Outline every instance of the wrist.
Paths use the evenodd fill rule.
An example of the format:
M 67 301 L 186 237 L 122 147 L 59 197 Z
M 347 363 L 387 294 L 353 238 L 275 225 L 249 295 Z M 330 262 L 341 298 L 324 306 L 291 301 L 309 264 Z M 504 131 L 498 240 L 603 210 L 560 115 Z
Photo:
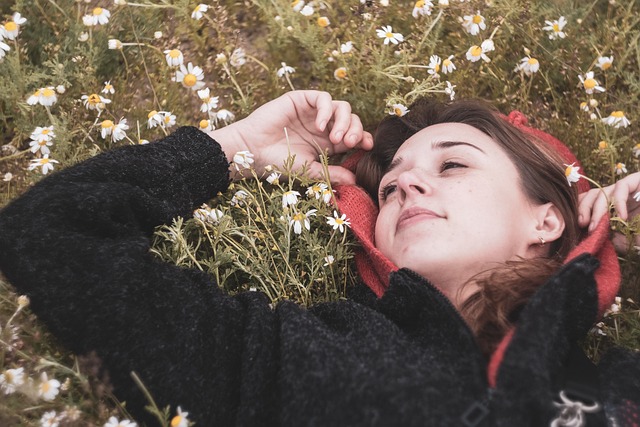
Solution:
M 229 166 L 230 176 L 232 180 L 237 180 L 242 178 L 236 169 L 232 164 L 234 155 L 240 151 L 249 151 L 248 146 L 244 137 L 238 128 L 239 121 L 235 123 L 212 131 L 207 131 L 206 134 L 217 142 L 221 147 L 226 156 Z

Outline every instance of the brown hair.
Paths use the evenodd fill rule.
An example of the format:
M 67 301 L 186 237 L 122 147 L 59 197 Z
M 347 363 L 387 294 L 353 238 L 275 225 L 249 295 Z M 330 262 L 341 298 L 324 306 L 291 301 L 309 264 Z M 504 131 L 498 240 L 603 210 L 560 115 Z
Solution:
M 577 221 L 577 189 L 568 185 L 564 172 L 563 161 L 558 154 L 544 142 L 522 131 L 511 124 L 495 109 L 487 103 L 477 100 L 467 100 L 443 103 L 421 97 L 409 107 L 410 111 L 402 117 L 389 116 L 382 121 L 375 132 L 373 149 L 366 153 L 358 165 L 356 172 L 357 183 L 363 187 L 377 203 L 378 186 L 400 146 L 414 134 L 429 126 L 442 123 L 461 123 L 469 125 L 485 133 L 498 143 L 514 164 L 519 173 L 521 188 L 533 203 L 542 204 L 550 202 L 559 210 L 565 221 L 565 228 L 561 237 L 550 245 L 548 257 L 507 262 L 502 266 L 485 273 L 472 280 L 480 288 L 459 307 L 462 315 L 475 333 L 479 344 L 486 354 L 490 354 L 512 324 L 519 311 L 536 289 L 545 282 L 579 240 L 580 230 Z

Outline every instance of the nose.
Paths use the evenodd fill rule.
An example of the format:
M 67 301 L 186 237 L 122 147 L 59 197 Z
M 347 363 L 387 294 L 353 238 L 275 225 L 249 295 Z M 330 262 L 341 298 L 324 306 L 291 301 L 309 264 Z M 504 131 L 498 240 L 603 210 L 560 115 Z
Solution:
M 403 203 L 408 199 L 418 196 L 431 194 L 432 188 L 424 177 L 415 169 L 410 169 L 412 170 L 405 171 L 400 174 L 397 179 L 397 184 L 400 202 Z

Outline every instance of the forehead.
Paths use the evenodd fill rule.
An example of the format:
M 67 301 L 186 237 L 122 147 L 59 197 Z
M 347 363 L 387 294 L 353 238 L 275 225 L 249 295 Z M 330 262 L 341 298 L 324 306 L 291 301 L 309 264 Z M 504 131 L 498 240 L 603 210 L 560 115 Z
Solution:
M 447 141 L 471 143 L 483 149 L 497 149 L 498 145 L 490 136 L 470 125 L 459 123 L 441 123 L 424 128 L 412 136 L 403 143 L 398 150 L 395 157 L 401 155 L 405 152 L 410 152 L 417 149 L 421 150 L 431 148 L 432 143 Z M 430 143 L 425 147 L 424 143 Z

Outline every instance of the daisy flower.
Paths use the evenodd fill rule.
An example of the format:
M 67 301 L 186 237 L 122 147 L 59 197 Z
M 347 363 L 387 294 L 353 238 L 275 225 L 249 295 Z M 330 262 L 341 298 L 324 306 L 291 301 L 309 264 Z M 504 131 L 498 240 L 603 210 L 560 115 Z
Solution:
M 608 150 L 609 144 L 607 143 L 608 142 L 603 140 L 598 143 L 598 148 L 600 152 L 604 152 L 607 148 Z
M 588 112 L 590 111 L 588 103 L 585 101 L 584 101 L 580 103 L 580 106 L 579 106 L 582 111 Z
M 58 415 L 55 410 L 52 410 L 47 412 L 43 414 L 40 420 L 40 426 L 43 427 L 57 427 L 59 426 L 59 422 L 61 417 L 58 417 Z
M 117 39 L 109 39 L 108 42 L 108 49 L 114 50 L 118 50 L 122 49 L 123 45 L 121 41 Z
M 15 12 L 12 17 L 10 21 L 4 23 L 0 28 L 0 35 L 4 36 L 4 38 L 11 40 L 15 40 L 18 35 L 20 30 L 20 26 L 27 22 L 26 18 L 22 17 L 19 12 Z
M 570 165 L 564 164 L 565 168 L 565 175 L 567 179 L 569 185 L 570 187 L 572 183 L 578 182 L 581 176 L 579 172 L 580 167 L 576 166 L 575 167 L 575 162 Z
M 178 67 L 183 64 L 184 59 L 183 55 L 181 51 L 177 49 L 173 49 L 169 50 L 164 50 L 166 60 L 168 65 L 171 67 Z
M 329 204 L 330 203 L 333 196 L 333 194 L 335 191 L 336 190 L 331 190 L 327 188 L 322 191 L 322 199 L 325 204 Z
M 300 12 L 304 6 L 305 4 L 306 3 L 302 0 L 295 0 L 291 2 L 291 5 L 292 9 L 296 12 Z
M 42 372 L 40 379 L 40 382 L 38 386 L 38 396 L 47 401 L 52 401 L 56 397 L 59 392 L 60 385 L 61 385 L 59 381 L 55 379 L 48 379 L 46 372 Z M 43 174 L 47 174 L 44 171 L 44 166 L 43 169 Z
M 53 126 L 42 128 L 44 127 L 37 127 L 32 133 L 30 137 L 33 140 L 29 143 L 31 152 L 35 154 L 39 151 L 43 155 L 51 153 L 49 147 L 53 145 L 52 138 L 56 136 L 53 131 Z
M 330 21 L 328 17 L 324 16 L 322 16 L 317 19 L 317 23 L 321 28 L 325 28 L 330 25 Z
M 205 84 L 202 80 L 204 79 L 204 75 L 203 71 L 200 67 L 196 66 L 195 67 L 190 61 L 186 67 L 182 63 L 180 66 L 180 70 L 176 71 L 176 75 L 175 80 L 180 83 L 185 87 L 192 90 L 198 90 L 205 86 Z
M 129 128 L 126 118 L 122 118 L 112 129 L 112 141 L 116 142 L 121 140 L 125 138 L 126 136 L 126 132 Z
M 300 193 L 297 191 L 293 190 L 289 190 L 289 191 L 284 192 L 282 198 L 282 206 L 283 208 L 297 204 Z
M 344 67 L 338 67 L 334 72 L 334 78 L 339 81 L 343 80 L 347 78 L 347 69 Z
M 176 123 L 176 116 L 170 112 L 165 111 L 161 111 L 157 114 L 160 114 L 161 118 L 161 120 L 160 125 L 165 128 L 169 128 L 175 125 Z
M 114 94 L 115 92 L 113 85 L 111 85 L 110 81 L 106 81 L 108 82 L 104 82 L 104 87 L 101 92 L 101 93 L 108 94 Z
M 281 68 L 277 70 L 277 75 L 278 77 L 282 77 L 286 74 L 291 74 L 295 72 L 295 70 L 293 67 L 289 66 L 284 62 L 281 62 Z
M 189 423 L 188 414 L 188 412 L 182 412 L 180 406 L 178 406 L 177 411 L 177 415 L 172 418 L 170 423 L 171 427 L 188 427 Z
M 479 34 L 481 30 L 485 30 L 486 28 L 485 18 L 481 15 L 479 11 L 474 15 L 468 15 L 464 16 L 462 25 L 469 34 L 474 35 Z
M 608 125 L 616 128 L 625 127 L 629 126 L 631 123 L 626 117 L 623 111 L 614 111 L 607 117 L 602 119 L 603 122 Z
M 235 119 L 235 115 L 230 111 L 226 109 L 220 109 L 216 114 L 215 118 L 216 124 L 220 121 L 226 123 L 224 124 L 229 124 L 229 123 L 234 121 Z
M 195 20 L 199 20 L 203 18 L 204 14 L 208 11 L 209 6 L 205 4 L 198 4 L 194 9 L 191 15 L 191 18 Z
M 628 172 L 624 163 L 623 163 L 620 162 L 615 165 L 615 173 L 618 175 L 626 174 Z
M 103 25 L 109 23 L 110 13 L 107 9 L 97 7 L 93 9 L 91 14 L 83 16 L 83 22 L 85 26 L 90 26 Z
M 31 163 L 28 167 L 28 170 L 31 171 L 41 166 L 41 174 L 46 175 L 49 171 L 53 171 L 54 169 L 53 163 L 59 163 L 58 161 L 53 159 L 49 159 L 49 154 L 44 154 L 42 158 L 36 159 L 31 159 Z
M 562 15 L 558 20 L 550 21 L 546 20 L 545 22 L 546 26 L 541 29 L 549 32 L 548 39 L 554 40 L 558 38 L 564 39 L 566 35 L 562 30 L 567 23 L 566 19 Z
M 447 95 L 449 95 L 451 101 L 453 101 L 455 97 L 455 93 L 454 89 L 456 86 L 457 85 L 453 85 L 448 81 L 446 81 L 447 86 L 444 90 Z
M 634 156 L 636 157 L 640 157 L 640 143 L 637 143 L 632 150 Z
M 605 88 L 601 87 L 598 82 L 594 77 L 594 71 L 589 71 L 584 76 L 580 75 L 578 76 L 587 94 L 593 94 L 595 91 L 604 92 Z
M 516 66 L 515 71 L 522 71 L 525 75 L 530 76 L 535 73 L 539 71 L 539 61 L 535 58 L 529 56 L 525 56 L 527 57 L 522 58 L 519 64 Z
M 454 55 L 450 55 L 450 56 L 442 61 L 442 70 L 443 74 L 448 74 L 453 72 L 456 68 L 455 64 L 451 61 L 454 57 Z
M 249 169 L 254 162 L 254 155 L 249 151 L 238 151 L 233 157 L 233 161 L 235 168 L 239 171 L 242 169 Z
M 350 222 L 346 217 L 346 213 L 339 216 L 338 212 L 334 210 L 333 217 L 326 217 L 327 223 L 333 227 L 333 231 L 339 229 L 340 232 L 344 232 L 345 226 L 350 228 Z
M 244 205 L 244 201 L 249 197 L 248 193 L 243 190 L 238 190 L 233 196 L 230 202 L 231 206 L 242 206 Z
M 428 73 L 429 74 L 431 75 L 435 78 L 439 78 L 439 76 L 438 72 L 440 71 L 441 67 L 442 61 L 440 57 L 436 55 L 431 55 L 429 64 L 427 65 Z
M 439 0 L 438 3 L 439 5 L 444 6 L 448 6 L 449 4 L 449 0 Z
M 105 423 L 103 427 L 137 427 L 136 423 L 126 419 L 120 421 L 115 417 L 113 416 L 108 419 L 107 423 Z
M 206 132 L 215 130 L 215 126 L 212 121 L 207 119 L 204 119 L 199 122 L 199 129 Z
M 5 44 L 7 43 L 2 42 L 2 38 L 0 38 L 0 60 L 1 60 L 6 56 L 6 52 L 8 52 L 11 50 L 9 45 Z
M 242 48 L 236 48 L 232 53 L 229 60 L 230 64 L 235 67 L 238 68 L 245 64 L 246 62 L 246 54 L 244 49 Z
M 391 26 L 384 26 L 380 29 L 376 29 L 377 36 L 384 39 L 384 45 L 388 45 L 390 42 L 396 45 L 404 40 L 404 36 L 400 33 L 393 33 Z
M 3 372 L 0 376 L 0 389 L 7 395 L 14 393 L 16 390 L 18 388 L 24 384 L 25 376 L 23 367 L 15 369 L 8 369 Z
M 334 256 L 330 255 L 324 257 L 325 264 L 324 262 L 323 266 L 328 266 L 332 265 L 335 261 L 335 260 Z
M 431 10 L 434 4 L 429 0 L 418 0 L 415 4 L 412 12 L 412 16 L 417 19 L 420 16 L 431 15 Z
M 490 38 L 482 42 L 481 46 L 474 45 L 467 51 L 466 55 L 467 59 L 471 61 L 471 62 L 475 62 L 481 59 L 486 62 L 490 62 L 492 60 L 485 54 L 496 49 L 493 42 Z
M 274 170 L 266 179 L 266 180 L 269 184 L 276 185 L 278 184 L 281 174 L 279 172 L 275 171 Z
M 214 110 L 218 107 L 219 97 L 215 96 L 216 97 L 210 97 L 210 88 L 206 88 L 197 91 L 197 95 L 203 102 L 199 110 L 204 113 Z
M 208 205 L 204 204 L 200 208 L 195 211 L 193 216 L 203 222 L 211 223 L 212 224 L 217 225 L 224 216 L 224 212 L 217 209 L 211 209 Z
M 154 110 L 152 110 L 152 111 L 148 113 L 148 120 L 147 124 L 148 128 L 153 128 L 159 125 L 162 125 L 163 120 L 163 116 L 158 111 Z
M 640 191 L 638 191 L 633 197 L 633 198 L 636 202 L 640 202 Z M 635 246 L 638 250 L 639 255 L 640 253 L 640 247 Z
M 310 198 L 320 199 L 324 190 L 328 189 L 328 185 L 324 183 L 320 182 L 319 183 L 315 183 L 314 185 L 308 187 L 306 192 L 305 194 Z
M 300 11 L 300 13 L 304 16 L 308 16 L 306 17 L 313 15 L 314 11 L 314 8 L 310 5 L 306 4 L 308 5 L 304 5 Z
M 13 178 L 13 174 L 10 172 L 8 172 L 4 174 L 3 179 L 4 182 L 10 182 Z M 0 375 L 0 389 L 2 388 L 3 380 L 4 382 L 3 377 L 4 376 Z
M 612 56 L 606 57 L 608 56 L 601 56 L 597 58 L 597 61 L 596 66 L 604 71 L 605 70 L 609 69 L 612 65 L 614 57 Z
M 317 209 L 312 209 L 305 213 L 299 212 L 293 215 L 293 216 L 289 221 L 290 226 L 293 226 L 294 232 L 296 234 L 301 234 L 303 227 L 310 231 L 310 222 L 309 218 L 312 216 L 315 216 Z
M 90 95 L 83 95 L 81 98 L 85 107 L 90 110 L 94 110 L 101 111 L 105 108 L 105 104 L 111 103 L 111 100 L 105 98 L 95 93 Z
M 351 52 L 353 48 L 353 43 L 352 41 L 348 41 L 340 45 L 340 52 L 343 54 L 347 54 Z
M 47 87 L 38 89 L 27 99 L 27 103 L 30 105 L 40 104 L 44 106 L 51 106 L 57 102 L 57 96 L 54 87 Z
M 389 111 L 389 115 L 395 115 L 399 117 L 401 117 L 408 113 L 410 111 L 405 105 L 398 103 L 391 105 L 391 110 Z

